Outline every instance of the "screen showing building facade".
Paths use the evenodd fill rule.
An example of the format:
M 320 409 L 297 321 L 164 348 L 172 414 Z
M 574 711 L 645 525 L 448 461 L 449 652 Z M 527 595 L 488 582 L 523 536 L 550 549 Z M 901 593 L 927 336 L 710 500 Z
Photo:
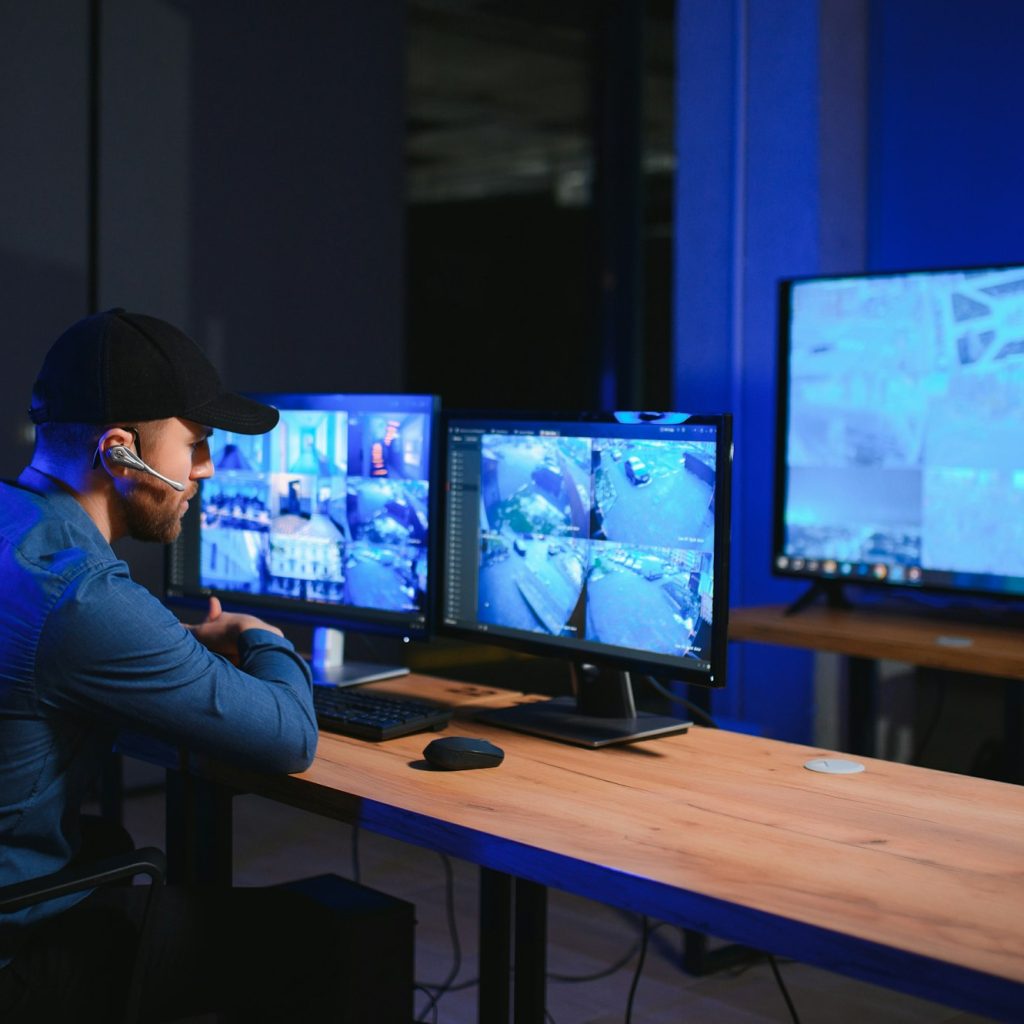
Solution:
M 387 623 L 426 622 L 428 609 L 432 436 L 436 401 L 429 395 L 259 394 L 254 396 L 280 409 L 280 421 L 271 433 L 256 436 L 217 431 L 210 444 L 216 474 L 201 485 L 199 520 L 178 551 L 178 584 L 288 610 L 304 609 L 313 617 L 343 611 Z

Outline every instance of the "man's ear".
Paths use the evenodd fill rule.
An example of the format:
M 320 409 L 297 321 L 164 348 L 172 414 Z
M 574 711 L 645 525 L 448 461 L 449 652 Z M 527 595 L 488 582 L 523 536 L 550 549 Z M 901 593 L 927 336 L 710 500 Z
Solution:
M 111 473 L 110 462 L 104 457 L 110 449 L 116 446 L 123 446 L 134 452 L 135 446 L 135 438 L 131 430 L 117 425 L 106 429 L 99 437 L 93 461 L 93 468 L 97 468 L 102 463 L 107 472 Z M 123 469 L 119 475 L 124 475 Z

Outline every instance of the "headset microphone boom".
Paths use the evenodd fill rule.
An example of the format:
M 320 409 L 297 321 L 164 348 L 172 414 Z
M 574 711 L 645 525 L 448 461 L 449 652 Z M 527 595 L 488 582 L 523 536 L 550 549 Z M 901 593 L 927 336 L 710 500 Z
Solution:
M 103 454 L 107 461 L 113 464 L 146 473 L 153 476 L 162 481 L 177 491 L 183 492 L 185 488 L 184 484 L 170 479 L 153 469 L 138 456 L 124 445 L 113 445 Z

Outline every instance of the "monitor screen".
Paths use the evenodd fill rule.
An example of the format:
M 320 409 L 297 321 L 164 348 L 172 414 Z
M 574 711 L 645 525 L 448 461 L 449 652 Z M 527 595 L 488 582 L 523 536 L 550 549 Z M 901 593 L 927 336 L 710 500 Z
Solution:
M 775 573 L 837 583 L 852 582 L 1019 597 L 1024 594 L 1024 265 L 795 279 L 781 282 L 779 384 L 773 565 Z
M 210 442 L 215 475 L 202 483 L 200 497 L 186 517 L 181 536 L 167 551 L 166 591 L 169 600 L 193 601 L 217 594 L 226 607 L 251 611 L 268 619 L 292 619 L 315 625 L 423 637 L 430 628 L 432 487 L 437 398 L 425 395 L 260 393 L 250 396 L 280 409 L 280 422 L 270 433 L 254 436 L 215 431 Z
M 716 687 L 724 684 L 728 574 L 727 567 L 731 446 L 729 418 L 665 413 L 619 413 L 573 417 L 515 417 L 508 414 L 450 413 L 445 418 L 446 443 L 444 573 L 439 619 L 444 631 L 506 644 L 575 662 L 603 664 Z

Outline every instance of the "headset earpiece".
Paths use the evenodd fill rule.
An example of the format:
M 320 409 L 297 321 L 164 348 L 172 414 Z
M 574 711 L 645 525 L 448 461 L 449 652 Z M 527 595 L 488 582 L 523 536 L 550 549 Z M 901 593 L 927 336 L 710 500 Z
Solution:
M 137 455 L 124 445 L 116 444 L 102 452 L 104 459 L 111 464 L 145 473 L 153 476 L 167 484 L 177 491 L 183 492 L 185 488 L 184 484 L 171 480 L 153 469 Z

